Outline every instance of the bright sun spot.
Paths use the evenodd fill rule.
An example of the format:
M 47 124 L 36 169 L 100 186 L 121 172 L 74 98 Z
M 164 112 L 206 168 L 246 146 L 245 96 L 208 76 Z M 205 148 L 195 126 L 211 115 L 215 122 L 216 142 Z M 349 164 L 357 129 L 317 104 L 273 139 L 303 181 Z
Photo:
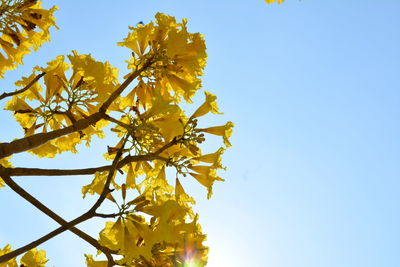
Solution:
M 193 260 L 191 260 L 187 262 L 184 266 L 185 267 L 200 267 L 200 265 L 195 262 L 197 261 Z

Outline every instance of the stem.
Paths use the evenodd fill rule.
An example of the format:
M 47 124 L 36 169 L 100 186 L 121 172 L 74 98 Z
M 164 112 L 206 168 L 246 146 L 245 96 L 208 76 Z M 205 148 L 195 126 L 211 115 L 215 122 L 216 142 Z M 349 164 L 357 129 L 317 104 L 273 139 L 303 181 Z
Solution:
M 114 175 L 118 165 L 119 160 L 122 156 L 122 152 L 125 145 L 128 139 L 128 136 L 126 136 L 121 147 L 119 149 L 113 161 L 110 169 L 104 186 L 99 198 L 93 206 L 89 211 L 95 214 L 97 209 L 103 202 L 106 198 L 109 193 L 110 193 L 110 189 L 109 187 Z
M 109 120 L 109 121 L 119 125 L 120 126 L 128 130 L 129 130 L 130 126 L 130 125 L 124 123 L 106 114 L 104 117 L 104 119 Z
M 95 217 L 106 218 L 114 218 L 122 215 L 126 212 L 120 212 L 118 213 L 107 214 L 99 213 L 95 213 Z
M 30 88 L 32 86 L 42 77 L 46 74 L 46 72 L 42 72 L 42 73 L 38 75 L 27 85 L 23 88 L 15 91 L 14 92 L 4 93 L 0 95 L 0 100 L 1 100 L 7 97 L 13 96 L 24 92 Z

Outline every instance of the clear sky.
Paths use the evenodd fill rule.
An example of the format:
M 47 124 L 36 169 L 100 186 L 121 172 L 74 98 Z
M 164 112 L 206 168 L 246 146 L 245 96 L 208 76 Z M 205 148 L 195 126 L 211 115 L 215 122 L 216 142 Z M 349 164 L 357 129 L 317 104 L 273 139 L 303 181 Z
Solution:
M 213 197 L 207 202 L 205 190 L 195 185 L 191 191 L 199 200 L 197 210 L 210 247 L 209 267 L 395 267 L 400 266 L 400 142 L 400 1 L 396 0 L 341 0 L 286 0 L 284 4 L 267 5 L 261 0 L 176 0 L 64 1 L 45 1 L 45 6 L 56 5 L 61 8 L 56 14 L 60 30 L 52 31 L 52 42 L 45 44 L 39 52 L 26 57 L 25 66 L 6 75 L 7 81 L 0 80 L 1 92 L 13 88 L 11 82 L 28 73 L 34 65 L 41 65 L 60 54 L 68 54 L 73 48 L 81 53 L 91 53 L 97 60 L 107 60 L 124 71 L 129 51 L 114 45 L 128 33 L 127 27 L 140 21 L 149 22 L 157 11 L 188 19 L 190 31 L 203 33 L 206 39 L 209 58 L 203 84 L 205 89 L 218 95 L 221 110 L 226 114 L 222 118 L 206 117 L 211 122 L 219 123 L 230 119 L 236 124 L 232 141 L 233 147 L 226 152 L 224 163 L 229 169 L 223 175 L 227 182 L 216 184 Z M 55 223 L 26 204 L 10 190 L 2 189 L 0 193 L 0 246 L 10 243 L 16 248 L 57 227 Z M 88 208 L 94 199 L 81 200 L 80 186 L 88 183 L 92 177 L 54 178 L 22 177 L 15 179 L 41 200 L 70 220 Z M 84 266 L 82 253 L 95 253 L 86 243 L 68 232 L 42 246 L 51 260 L 48 265 L 57 267 Z M 54 160 L 46 161 L 18 154 L 13 161 L 15 166 L 67 167 L 74 168 L 99 165 L 107 143 L 99 141 L 89 150 L 84 148 L 81 156 L 65 154 Z M 5 111 L 1 111 L 1 141 L 10 141 L 21 133 Z M 81 225 L 95 236 L 99 221 Z M 199 103 L 204 98 L 200 92 Z

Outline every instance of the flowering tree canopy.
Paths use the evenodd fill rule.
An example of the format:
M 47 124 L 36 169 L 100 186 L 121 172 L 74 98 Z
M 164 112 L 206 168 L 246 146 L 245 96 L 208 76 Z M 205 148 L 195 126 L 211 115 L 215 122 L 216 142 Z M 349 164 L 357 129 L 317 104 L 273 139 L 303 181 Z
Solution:
M 182 103 L 192 104 L 192 98 L 201 88 L 201 80 L 207 57 L 203 35 L 188 31 L 187 20 L 178 21 L 173 17 L 158 12 L 153 22 L 129 28 L 128 35 L 117 45 L 127 47 L 127 67 L 123 82 L 118 79 L 119 70 L 107 62 L 98 61 L 91 56 L 73 51 L 66 56 L 62 55 L 44 64 L 34 67 L 31 74 L 15 82 L 18 89 L 14 91 L 0 92 L 0 100 L 7 99 L 4 109 L 9 111 L 23 130 L 24 136 L 16 137 L 13 141 L 0 143 L 0 187 L 8 187 L 59 224 L 59 228 L 15 250 L 10 244 L 0 244 L 0 267 L 24 266 L 29 267 L 45 266 L 47 260 L 45 251 L 37 248 L 46 241 L 66 231 L 71 231 L 97 249 L 104 257 L 100 259 L 92 255 L 86 255 L 86 265 L 92 267 L 115 266 L 187 266 L 192 263 L 201 266 L 206 265 L 208 249 L 204 244 L 206 236 L 201 230 L 197 215 L 192 209 L 195 201 L 181 184 L 181 179 L 193 179 L 205 187 L 209 199 L 212 195 L 212 186 L 217 181 L 223 181 L 217 172 L 223 168 L 221 157 L 227 147 L 231 146 L 229 139 L 232 133 L 233 122 L 218 126 L 200 127 L 198 123 L 207 113 L 220 114 L 215 95 L 204 91 L 205 99 L 191 115 L 182 110 Z M 56 27 L 53 15 L 56 8 L 44 9 L 38 0 L 2 0 L 0 7 L 0 78 L 4 78 L 4 73 L 20 66 L 24 56 L 38 49 L 44 42 L 49 41 L 49 28 Z M 71 221 L 67 221 L 33 196 L 14 181 L 13 176 L 71 176 L 75 175 L 93 175 L 92 183 L 82 186 L 82 195 L 94 195 L 98 198 L 89 210 Z M 117 142 L 109 145 L 103 156 L 110 162 L 104 166 L 90 166 L 84 169 L 41 169 L 30 166 L 18 167 L 12 165 L 12 155 L 27 152 L 39 157 L 52 158 L 63 152 L 78 153 L 82 142 L 89 146 L 93 138 L 103 138 L 112 135 L 118 138 Z M 105 218 L 104 227 L 97 237 L 93 237 L 75 227 L 79 224 L 96 217 Z M 209 135 L 221 136 L 221 146 L 210 152 L 204 153 L 201 147 Z M 98 209 L 106 200 L 115 203 L 115 209 L 107 214 L 99 213 Z M 167 177 L 167 169 L 175 170 L 175 178 Z

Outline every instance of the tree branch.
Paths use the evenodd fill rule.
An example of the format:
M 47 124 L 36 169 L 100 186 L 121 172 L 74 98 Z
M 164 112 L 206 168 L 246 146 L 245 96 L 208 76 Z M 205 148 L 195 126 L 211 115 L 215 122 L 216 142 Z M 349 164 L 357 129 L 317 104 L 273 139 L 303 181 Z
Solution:
M 129 130 L 130 126 L 130 125 L 124 123 L 106 114 L 104 117 L 104 119 L 119 125 L 120 126 L 124 128 Z
M 104 165 L 106 166 L 95 167 L 97 168 L 73 169 L 51 169 L 29 168 L 23 168 L 19 167 L 11 168 L 6 168 L 10 176 L 60 176 L 83 175 L 89 175 L 93 174 L 97 172 L 108 171 L 112 168 L 112 165 Z M 118 162 L 116 170 L 122 168 L 123 166 L 132 162 L 157 160 L 168 161 L 168 159 L 157 155 L 151 154 L 147 154 L 149 155 L 144 155 L 128 156 L 119 162 Z
M 117 213 L 107 214 L 99 213 L 95 213 L 95 217 L 106 218 L 115 218 L 115 217 L 123 215 L 126 212 L 121 212 Z
M 113 161 L 110 169 L 104 186 L 99 198 L 93 206 L 89 211 L 90 212 L 94 214 L 95 214 L 97 209 L 103 202 L 111 191 L 109 187 L 114 175 L 118 165 L 119 160 L 122 156 L 124 147 L 128 139 L 128 136 L 126 136 L 124 141 L 123 142 L 123 143 L 119 149 Z
M 153 153 L 157 155 L 158 155 L 167 149 L 178 143 L 184 139 L 182 138 L 178 138 L 174 137 L 171 141 L 162 147 L 157 150 L 157 151 Z
M 4 98 L 16 95 L 24 92 L 30 88 L 32 86 L 42 77 L 46 74 L 46 72 L 42 72 L 42 73 L 38 75 L 27 85 L 23 88 L 15 91 L 14 92 L 4 93 L 0 95 L 0 100 L 4 99 Z
M 80 216 L 74 220 L 70 222 L 68 222 L 61 217 L 39 201 L 22 188 L 12 179 L 8 173 L 8 170 L 0 165 L 0 175 L 6 184 L 15 192 L 45 214 L 54 220 L 62 226 L 48 234 L 32 242 L 27 245 L 22 247 L 7 254 L 0 256 L 0 263 L 5 262 L 35 247 L 57 235 L 65 231 L 65 230 L 69 230 L 74 233 L 81 238 L 89 243 L 97 249 L 101 251 L 105 254 L 113 252 L 111 250 L 99 244 L 97 240 L 75 227 L 73 226 L 93 217 L 95 215 L 88 212 Z

